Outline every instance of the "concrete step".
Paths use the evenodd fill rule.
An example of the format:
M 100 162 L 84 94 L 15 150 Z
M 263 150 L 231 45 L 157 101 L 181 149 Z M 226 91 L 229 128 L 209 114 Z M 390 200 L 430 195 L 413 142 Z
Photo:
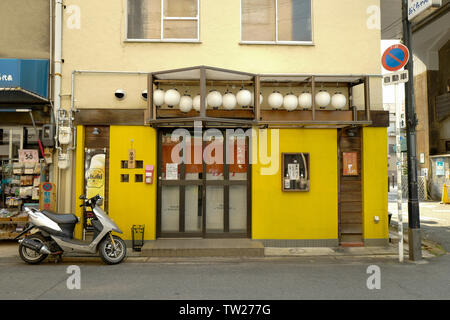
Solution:
M 141 256 L 154 257 L 264 257 L 264 247 L 261 241 L 246 239 L 158 239 L 150 242 L 146 242 L 142 248 Z

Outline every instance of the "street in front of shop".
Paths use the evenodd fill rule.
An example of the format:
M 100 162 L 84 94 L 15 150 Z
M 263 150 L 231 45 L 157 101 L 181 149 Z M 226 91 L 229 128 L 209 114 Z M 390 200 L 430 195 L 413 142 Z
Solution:
M 65 259 L 61 264 L 43 263 L 37 266 L 28 266 L 17 259 L 8 263 L 0 261 L 0 273 L 10 275 L 0 279 L 1 288 L 0 299 L 75 299 L 96 299 L 100 297 L 107 299 L 211 299 L 262 299 L 266 300 L 293 299 L 442 299 L 448 296 L 450 256 L 446 255 L 438 258 L 425 257 L 420 263 L 408 262 L 400 264 L 394 256 L 328 256 L 240 258 L 127 258 L 127 263 L 111 266 L 105 266 L 97 259 L 83 260 L 79 258 Z M 380 282 L 379 289 L 366 286 L 371 276 L 370 268 L 379 268 Z M 78 288 L 70 287 L 73 268 L 78 270 L 80 279 Z
M 218 248 L 216 256 L 173 256 L 178 248 L 172 248 L 173 252 L 168 254 L 166 242 L 166 256 L 149 256 L 150 250 L 133 251 L 131 244 L 128 249 L 128 256 L 122 265 L 105 266 L 99 257 L 66 254 L 59 264 L 50 258 L 38 266 L 27 265 L 20 260 L 18 253 L 18 244 L 13 241 L 0 241 L 0 274 L 15 269 L 9 276 L 0 278 L 0 299 L 89 299 L 101 296 L 110 299 L 245 299 L 249 298 L 274 300 L 283 299 L 441 299 L 448 296 L 450 257 L 442 248 L 447 248 L 449 239 L 449 207 L 435 202 L 422 202 L 420 207 L 423 238 L 422 260 L 417 262 L 407 260 L 403 263 L 398 262 L 398 237 L 396 229 L 395 200 L 390 192 L 389 212 L 393 214 L 389 234 L 391 241 L 386 247 L 299 247 L 283 248 L 265 247 L 262 256 L 221 256 Z M 379 288 L 370 288 L 371 267 L 379 270 L 380 279 Z M 78 270 L 80 278 L 77 287 L 71 287 L 72 270 Z M 404 222 L 407 217 L 407 203 L 404 202 Z M 408 245 L 404 245 L 406 257 Z M 211 239 L 217 241 L 230 239 Z M 439 239 L 445 240 L 438 244 Z

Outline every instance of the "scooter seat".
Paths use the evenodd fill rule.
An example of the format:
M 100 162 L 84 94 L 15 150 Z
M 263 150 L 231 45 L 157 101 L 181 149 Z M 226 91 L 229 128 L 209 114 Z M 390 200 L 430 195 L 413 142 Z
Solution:
M 40 211 L 46 216 L 55 222 L 59 224 L 75 224 L 78 222 L 78 218 L 73 214 L 56 214 L 56 213 L 45 210 Z

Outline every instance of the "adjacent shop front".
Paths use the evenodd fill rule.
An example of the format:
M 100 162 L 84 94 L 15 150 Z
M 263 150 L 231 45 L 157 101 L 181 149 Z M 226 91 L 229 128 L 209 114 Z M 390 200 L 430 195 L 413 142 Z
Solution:
M 0 239 L 12 239 L 22 230 L 28 219 L 27 215 L 23 211 L 24 206 L 32 206 L 55 210 L 56 198 L 56 186 L 50 182 L 52 157 L 54 140 L 50 116 L 51 111 L 48 98 L 49 66 L 49 60 L 0 59 L 0 175 L 1 179 L 0 190 Z
M 386 148 L 388 113 L 370 110 L 369 75 L 255 74 L 212 67 L 201 66 L 149 73 L 146 93 L 147 109 L 121 110 L 79 109 L 77 113 L 76 199 L 89 188 L 99 187 L 107 199 L 107 210 L 124 232 L 124 238 L 131 241 L 133 225 L 145 225 L 145 240 L 164 238 L 247 238 L 263 241 L 266 245 L 282 246 L 382 245 L 388 241 L 387 182 L 387 152 Z M 86 213 L 78 209 L 77 215 L 86 217 Z

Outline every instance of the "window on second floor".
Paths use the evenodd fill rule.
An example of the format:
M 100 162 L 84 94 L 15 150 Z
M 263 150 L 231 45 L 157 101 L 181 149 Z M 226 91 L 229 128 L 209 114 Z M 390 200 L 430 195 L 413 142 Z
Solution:
M 127 0 L 127 40 L 146 41 L 179 41 L 184 42 L 195 41 L 199 41 L 199 0 Z
M 311 0 L 241 0 L 241 41 L 244 43 L 266 43 L 293 44 L 312 43 L 312 19 Z

